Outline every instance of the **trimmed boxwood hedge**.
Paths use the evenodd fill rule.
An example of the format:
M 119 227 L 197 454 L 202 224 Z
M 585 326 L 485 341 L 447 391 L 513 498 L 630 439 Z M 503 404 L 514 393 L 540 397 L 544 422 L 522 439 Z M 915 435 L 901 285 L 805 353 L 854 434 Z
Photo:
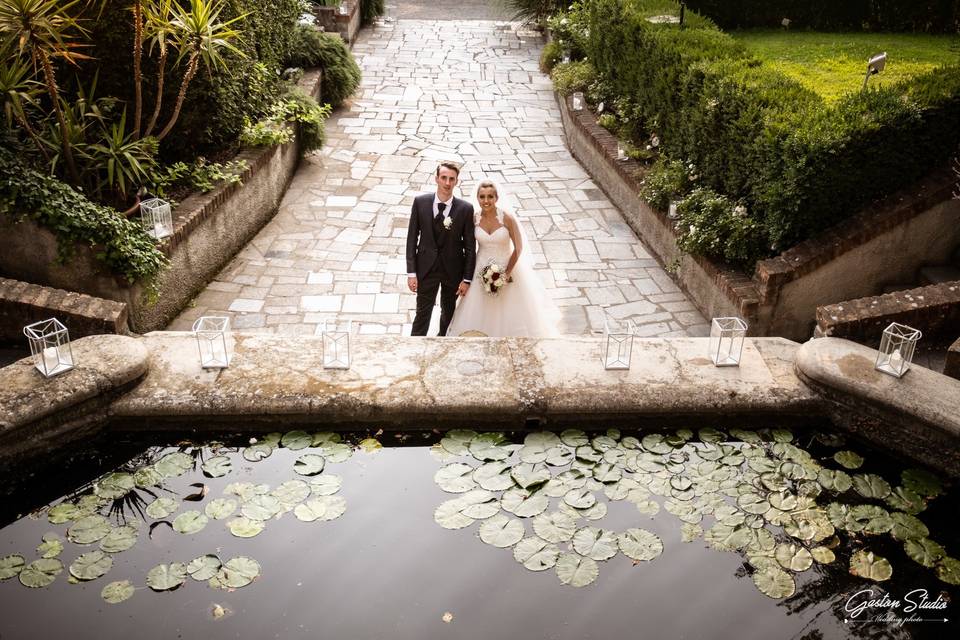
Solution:
M 585 51 L 615 103 L 631 105 L 631 117 L 642 120 L 637 129 L 658 134 L 663 155 L 691 163 L 701 185 L 744 205 L 767 240 L 752 246 L 770 248 L 752 257 L 761 258 L 788 247 L 849 216 L 869 202 L 917 180 L 947 161 L 960 142 L 960 65 L 939 69 L 899 85 L 853 93 L 831 105 L 793 80 L 753 59 L 740 44 L 705 21 L 691 21 L 686 28 L 646 21 L 647 15 L 662 11 L 661 3 L 638 0 L 594 0 L 584 5 Z M 743 255 L 726 256 L 718 245 L 719 257 L 743 263 Z

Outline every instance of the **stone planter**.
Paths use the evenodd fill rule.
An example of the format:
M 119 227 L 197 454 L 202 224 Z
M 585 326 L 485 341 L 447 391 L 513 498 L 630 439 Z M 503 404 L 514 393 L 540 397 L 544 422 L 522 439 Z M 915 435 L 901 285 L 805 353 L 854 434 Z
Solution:
M 346 14 L 340 14 L 340 7 L 314 6 L 314 13 L 318 26 L 322 27 L 326 32 L 339 34 L 347 44 L 352 44 L 360 28 L 361 13 L 359 0 L 342 0 L 342 5 L 347 6 L 348 10 Z

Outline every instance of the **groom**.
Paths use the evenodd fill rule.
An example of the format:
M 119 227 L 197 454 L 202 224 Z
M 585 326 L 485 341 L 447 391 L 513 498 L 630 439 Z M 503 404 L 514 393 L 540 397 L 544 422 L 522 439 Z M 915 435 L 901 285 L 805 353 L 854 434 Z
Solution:
M 444 337 L 454 311 L 457 296 L 466 295 L 475 268 L 476 250 L 474 235 L 474 214 L 472 205 L 452 195 L 459 178 L 459 166 L 449 162 L 443 162 L 437 168 L 435 178 L 437 189 L 435 194 L 424 194 L 416 197 L 412 206 L 406 245 L 406 258 L 409 289 L 418 295 L 411 336 L 426 336 L 439 288 L 441 312 L 438 334 Z

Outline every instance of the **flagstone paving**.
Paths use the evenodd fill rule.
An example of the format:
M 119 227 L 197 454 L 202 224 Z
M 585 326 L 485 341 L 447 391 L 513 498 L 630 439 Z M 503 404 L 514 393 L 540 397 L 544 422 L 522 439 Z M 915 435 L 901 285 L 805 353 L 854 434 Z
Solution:
M 363 70 L 362 86 L 350 105 L 338 111 L 327 123 L 328 144 L 302 161 L 276 216 L 169 327 L 187 331 L 199 315 L 231 315 L 236 329 L 293 334 L 315 334 L 323 322 L 352 320 L 360 333 L 409 334 L 416 300 L 406 287 L 405 240 L 412 200 L 417 194 L 433 190 L 432 176 L 438 161 L 448 159 L 463 163 L 459 196 L 471 198 L 480 177 L 491 177 L 504 185 L 509 196 L 500 202 L 516 212 L 524 225 L 534 266 L 563 313 L 562 331 L 571 335 L 603 330 L 604 316 L 636 322 L 640 336 L 706 335 L 707 322 L 628 227 L 619 213 L 565 147 L 559 112 L 549 78 L 538 72 L 539 39 L 513 23 L 484 20 L 449 20 L 459 3 L 439 2 L 433 19 L 388 19 L 362 31 L 353 51 Z M 435 310 L 431 334 L 435 333 L 440 309 Z M 425 16 L 429 11 L 396 11 Z

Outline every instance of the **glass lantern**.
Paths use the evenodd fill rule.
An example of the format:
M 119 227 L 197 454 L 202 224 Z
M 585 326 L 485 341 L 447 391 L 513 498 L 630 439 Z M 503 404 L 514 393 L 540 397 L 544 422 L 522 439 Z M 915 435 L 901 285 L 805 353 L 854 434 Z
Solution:
M 173 234 L 173 225 L 172 221 L 171 208 L 169 203 L 159 198 L 153 198 L 141 202 L 140 207 L 142 223 L 146 233 L 155 239 L 160 239 L 169 236 Z
M 883 332 L 879 352 L 876 363 L 875 368 L 880 371 L 900 378 L 910 368 L 916 345 L 922 335 L 920 331 L 895 322 L 889 325 Z
M 323 369 L 348 369 L 350 365 L 350 335 L 352 331 L 352 321 L 347 321 L 346 330 L 339 329 L 336 322 L 330 323 L 324 322 L 321 327 L 321 331 L 323 347 Z
M 195 321 L 193 328 L 197 341 L 200 357 L 201 367 L 205 369 L 220 369 L 228 367 L 231 359 L 231 351 L 228 337 L 230 321 L 229 317 L 213 316 L 202 316 Z
M 23 331 L 29 342 L 32 356 L 35 366 L 40 373 L 48 378 L 67 371 L 74 368 L 74 360 L 68 330 L 56 317 L 25 326 Z
M 572 106 L 573 110 L 578 111 L 583 110 L 584 106 L 584 96 L 583 92 L 574 92 L 572 95 Z
M 605 314 L 604 319 L 605 348 L 604 361 L 604 368 L 608 370 L 625 370 L 630 368 L 632 352 L 632 343 L 636 332 L 634 324 L 629 320 L 618 321 L 610 319 Z
M 570 63 L 571 61 L 571 54 L 569 50 L 564 50 L 562 54 L 562 63 Z
M 348 15 L 349 13 L 349 8 L 345 0 L 339 5 L 338 11 L 340 15 Z
M 712 320 L 709 344 L 711 361 L 718 367 L 729 366 L 739 366 L 747 325 L 740 317 L 720 317 Z

